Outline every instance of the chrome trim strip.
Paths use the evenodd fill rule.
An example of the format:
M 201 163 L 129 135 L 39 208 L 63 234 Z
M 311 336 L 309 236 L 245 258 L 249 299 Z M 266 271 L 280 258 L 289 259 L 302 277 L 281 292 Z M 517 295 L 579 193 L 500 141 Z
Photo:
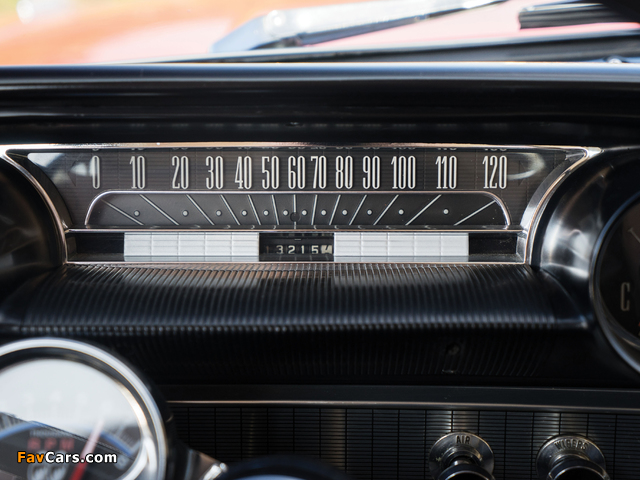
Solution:
M 166 402 L 170 405 L 195 405 L 219 405 L 223 406 L 234 405 L 268 406 L 272 405 L 281 406 L 306 406 L 329 407 L 361 407 L 412 408 L 449 409 L 492 410 L 536 410 L 540 409 L 557 411 L 580 412 L 632 413 L 636 415 L 640 411 L 636 408 L 619 408 L 584 406 L 577 405 L 571 406 L 541 405 L 508 403 L 498 403 L 487 405 L 469 402 L 459 402 L 451 401 L 451 403 L 437 402 L 367 401 L 323 401 L 301 400 L 277 400 L 273 401 L 263 400 L 228 400 L 186 401 L 175 400 Z
M 564 151 L 588 151 L 592 147 L 562 145 L 526 144 L 528 145 L 498 144 L 432 143 L 411 142 L 401 143 L 397 142 L 379 143 L 355 143 L 301 142 L 166 142 L 148 142 L 144 143 L 119 143 L 55 144 L 15 144 L 6 146 L 6 149 L 76 149 L 80 148 L 89 149 L 120 149 L 125 148 L 133 150 L 143 150 L 147 148 L 225 148 L 230 147 L 251 148 L 284 147 L 334 148 L 338 149 L 365 148 L 440 148 L 446 149 L 467 148 L 524 150 L 537 149 L 546 149 Z
M 337 264 L 372 263 L 376 264 L 407 265 L 428 263 L 434 265 L 463 265 L 467 266 L 480 265 L 523 265 L 522 259 L 515 255 L 498 255 L 477 260 L 462 260 L 458 257 L 364 257 L 355 259 L 351 257 L 338 258 L 331 262 L 288 260 L 277 261 L 279 265 L 300 264 L 310 265 L 327 264 Z M 151 259 L 143 261 L 136 260 L 130 261 L 102 261 L 98 260 L 86 261 L 71 260 L 67 264 L 89 266 L 93 265 L 123 267 L 176 268 L 176 264 L 181 267 L 195 267 L 212 268 L 212 264 L 233 264 L 262 265 L 267 262 L 244 258 L 236 259 L 229 257 L 220 257 L 215 262 L 211 261 L 192 260 L 175 257 L 166 258 L 158 257 L 157 261 Z M 512 256 L 514 260 L 504 260 Z
M 59 243 L 59 247 L 63 251 L 59 252 L 64 264 L 68 261 L 68 251 L 65 233 L 68 227 L 63 221 L 54 203 L 48 194 L 39 182 L 23 167 L 12 159 L 7 154 L 7 150 L 14 148 L 9 146 L 0 146 L 0 160 L 4 160 L 7 164 L 14 168 L 27 179 L 27 180 L 36 190 L 45 203 L 54 221 L 56 227 Z
M 602 153 L 602 149 L 595 147 L 586 147 L 572 150 L 582 151 L 582 155 L 576 158 L 569 158 L 555 169 L 542 183 L 534 193 L 523 215 L 521 224 L 523 228 L 525 240 L 524 248 L 519 252 L 523 258 L 525 263 L 530 263 L 533 250 L 533 239 L 535 238 L 541 217 L 553 194 L 568 177 L 572 173 L 578 168 L 589 160 Z
M 522 228 L 514 226 L 495 226 L 491 228 L 477 227 L 458 227 L 436 228 L 428 226 L 419 228 L 412 225 L 380 228 L 366 227 L 355 227 L 347 225 L 329 226 L 298 226 L 294 228 L 293 225 L 281 226 L 267 226 L 241 225 L 239 229 L 234 227 L 234 231 L 256 231 L 270 233 L 275 231 L 290 232 L 330 233 L 339 231 L 380 232 L 400 231 L 405 232 L 432 232 L 443 233 L 447 232 L 470 233 L 505 233 L 518 234 L 523 232 Z M 67 233 L 81 234 L 106 233 L 145 232 L 150 230 L 135 227 L 121 228 L 108 228 L 92 227 L 94 228 L 67 229 Z M 183 228 L 178 229 L 171 227 L 153 228 L 152 232 L 184 232 L 219 231 L 232 230 L 227 225 L 215 225 L 216 229 L 203 229 L 199 227 Z

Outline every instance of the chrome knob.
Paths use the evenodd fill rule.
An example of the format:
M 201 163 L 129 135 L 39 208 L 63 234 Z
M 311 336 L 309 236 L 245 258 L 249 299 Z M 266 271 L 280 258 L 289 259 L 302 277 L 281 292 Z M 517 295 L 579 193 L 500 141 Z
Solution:
M 494 457 L 490 446 L 479 436 L 465 432 L 454 432 L 439 439 L 432 447 L 429 457 L 429 465 L 431 474 L 435 480 L 493 480 Z
M 540 480 L 611 480 L 606 471 L 605 459 L 599 448 L 592 442 L 584 437 L 576 435 L 562 435 L 548 440 L 539 451 L 537 459 L 537 472 Z

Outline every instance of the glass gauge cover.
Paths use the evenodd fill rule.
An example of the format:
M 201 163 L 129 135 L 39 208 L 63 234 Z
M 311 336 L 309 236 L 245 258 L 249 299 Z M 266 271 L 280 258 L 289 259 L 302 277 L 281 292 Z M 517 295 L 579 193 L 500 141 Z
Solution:
M 0 480 L 105 480 L 134 479 L 159 480 L 164 478 L 165 442 L 162 422 L 157 409 L 143 383 L 118 359 L 97 348 L 78 342 L 64 340 L 40 339 L 17 342 L 0 348 L 0 383 L 2 390 L 0 397 Z

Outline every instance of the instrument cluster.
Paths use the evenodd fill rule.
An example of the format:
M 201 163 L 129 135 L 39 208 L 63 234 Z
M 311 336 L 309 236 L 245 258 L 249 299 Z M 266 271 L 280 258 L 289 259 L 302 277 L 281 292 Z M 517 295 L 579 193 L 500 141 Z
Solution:
M 569 167 L 594 153 L 585 148 L 406 144 L 343 145 L 278 143 L 266 144 L 215 144 L 46 146 L 6 147 L 5 157 L 27 169 L 52 202 L 67 241 L 69 260 L 83 261 L 205 260 L 328 261 L 398 257 L 424 261 L 430 259 L 523 261 L 523 254 L 517 251 L 518 237 L 527 237 L 526 210 L 548 194 L 549 183 Z

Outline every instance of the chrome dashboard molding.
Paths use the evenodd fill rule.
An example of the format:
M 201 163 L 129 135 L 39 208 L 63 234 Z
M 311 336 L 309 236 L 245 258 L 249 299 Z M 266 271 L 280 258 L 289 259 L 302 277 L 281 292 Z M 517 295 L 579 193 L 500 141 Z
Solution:
M 86 357 L 93 363 L 98 363 L 114 371 L 124 379 L 134 390 L 141 400 L 152 424 L 148 424 L 145 414 L 145 424 L 140 425 L 143 437 L 142 442 L 153 442 L 157 449 L 157 470 L 154 476 L 155 480 L 164 480 L 167 468 L 168 451 L 167 436 L 161 414 L 156 403 L 147 387 L 134 371 L 122 361 L 104 350 L 89 344 L 70 339 L 42 337 L 20 340 L 0 346 L 0 361 L 7 355 L 18 353 L 25 353 L 31 350 L 35 355 L 39 350 L 44 351 L 47 359 L 54 351 L 60 358 L 69 359 L 69 352 Z M 131 470 L 129 474 L 118 480 L 137 480 L 145 465 L 141 465 L 139 468 Z M 136 462 L 143 460 L 143 456 L 139 456 Z M 34 355 L 32 360 L 43 358 Z M 101 368 L 100 372 L 110 375 Z
M 339 385 L 331 388 L 331 400 L 326 396 L 327 386 L 262 385 L 242 386 L 216 386 L 181 388 L 170 386 L 164 387 L 163 392 L 169 404 L 179 406 L 199 405 L 228 406 L 303 406 L 350 408 L 369 408 L 450 409 L 511 410 L 538 410 L 560 412 L 594 412 L 626 414 L 639 414 L 640 393 L 636 390 L 626 389 L 609 389 L 497 387 L 397 386 L 392 387 Z M 201 400 L 202 396 L 214 399 Z
M 9 157 L 6 152 L 11 147 L 0 147 L 0 159 L 20 173 L 35 189 L 44 202 L 51 215 L 56 227 L 56 234 L 58 238 L 61 249 L 60 253 L 64 263 L 68 261 L 68 251 L 66 239 L 66 232 L 68 227 L 60 216 L 58 208 L 52 200 L 50 196 L 38 181 L 34 178 L 32 174 L 21 165 Z
M 568 177 L 572 173 L 583 164 L 602 153 L 602 149 L 595 147 L 582 147 L 575 150 L 582 151 L 582 155 L 575 158 L 569 158 L 555 169 L 542 183 L 534 193 L 522 217 L 522 224 L 525 242 L 519 246 L 519 252 L 523 259 L 524 263 L 529 263 L 531 259 L 534 245 L 534 241 L 538 228 L 541 217 L 553 194 Z
M 194 148 L 219 149 L 228 147 L 253 148 L 339 148 L 438 148 L 455 150 L 461 148 L 520 150 L 543 149 L 574 153 L 568 156 L 567 160 L 550 174 L 537 189 L 523 214 L 522 223 L 523 242 L 518 242 L 518 255 L 526 265 L 530 262 L 534 239 L 541 216 L 552 195 L 571 173 L 587 161 L 601 153 L 602 149 L 595 147 L 556 145 L 534 145 L 439 143 L 416 143 L 412 142 L 402 143 L 363 143 L 333 144 L 325 142 L 161 142 L 133 143 L 21 144 L 0 146 L 0 158 L 14 167 L 33 184 L 49 208 L 56 223 L 57 231 L 63 250 L 64 263 L 75 263 L 69 261 L 66 236 L 71 230 L 62 219 L 54 202 L 41 184 L 22 166 L 10 158 L 7 152 L 13 150 L 35 150 L 54 149 L 63 150 L 86 149 L 100 150 L 105 149 L 120 149 L 143 150 L 153 148 L 168 148 L 179 149 Z M 510 226 L 511 219 L 503 202 L 494 193 L 482 192 L 495 197 Z M 99 196 L 113 192 L 104 192 L 93 200 L 85 221 Z M 155 192 L 165 194 L 178 192 Z M 448 193 L 470 193 L 460 191 Z M 112 232 L 125 231 L 123 230 L 112 230 Z

